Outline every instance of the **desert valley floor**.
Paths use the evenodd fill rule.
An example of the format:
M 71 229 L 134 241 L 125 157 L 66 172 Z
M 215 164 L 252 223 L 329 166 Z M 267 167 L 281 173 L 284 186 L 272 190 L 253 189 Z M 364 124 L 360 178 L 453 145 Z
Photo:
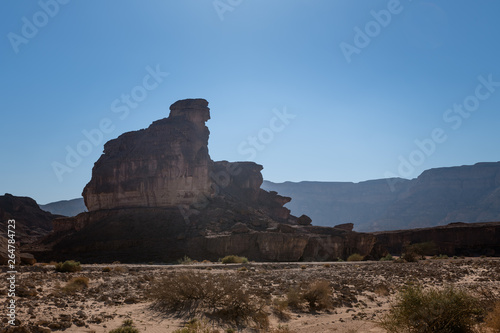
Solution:
M 264 310 L 269 316 L 271 328 L 265 331 L 281 328 L 281 332 L 385 332 L 376 324 L 388 310 L 398 291 L 408 283 L 421 283 L 427 287 L 440 288 L 449 285 L 459 286 L 480 297 L 498 297 L 500 290 L 500 260 L 492 258 L 464 258 L 466 259 L 424 260 L 414 263 L 372 262 L 292 263 L 257 263 L 225 265 L 212 263 L 204 263 L 189 265 L 131 265 L 118 263 L 107 265 L 82 265 L 82 271 L 73 273 L 57 273 L 52 265 L 42 264 L 20 267 L 17 278 L 17 316 L 20 326 L 31 327 L 31 331 L 44 332 L 63 330 L 67 332 L 108 332 L 120 326 L 124 320 L 131 319 L 139 332 L 172 332 L 183 327 L 189 319 L 188 315 L 180 316 L 166 313 L 153 306 L 151 287 L 162 278 L 185 274 L 201 277 L 222 276 L 236 282 L 242 289 L 263 295 L 267 300 Z M 311 285 L 318 281 L 327 281 L 331 291 L 329 298 L 331 302 L 327 310 L 313 310 L 305 305 L 298 309 L 282 308 L 278 311 L 275 300 L 283 299 L 285 294 L 294 288 Z M 68 282 L 77 277 L 88 277 L 88 287 L 68 289 Z M 215 323 L 208 321 L 208 326 L 224 333 L 233 325 L 219 326 Z M 6 298 L 7 290 L 6 285 L 0 292 L 3 304 Z M 0 281 L 6 281 L 7 270 L 3 266 Z M 239 331 L 250 332 L 258 331 L 247 327 Z M 4 319 L 2 333 L 7 325 Z M 197 319 L 202 316 L 193 314 Z

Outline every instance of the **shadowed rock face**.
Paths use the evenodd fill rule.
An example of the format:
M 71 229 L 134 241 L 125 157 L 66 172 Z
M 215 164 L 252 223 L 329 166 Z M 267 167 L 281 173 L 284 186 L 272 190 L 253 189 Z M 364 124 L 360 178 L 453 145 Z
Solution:
M 429 228 L 420 228 L 420 229 L 378 232 L 374 233 L 378 243 L 382 244 L 391 254 L 401 254 L 405 245 L 412 244 L 430 242 L 435 244 L 436 248 L 436 255 L 441 254 L 446 254 L 450 256 L 473 256 L 477 255 L 500 256 L 500 222 L 491 222 L 487 223 L 452 223 L 448 225 Z
M 0 265 L 6 265 L 9 261 L 7 230 L 8 220 L 15 219 L 15 230 L 11 229 L 15 234 L 16 245 L 17 250 L 15 252 L 17 263 L 33 264 L 36 260 L 29 254 L 20 252 L 26 250 L 26 246 L 37 240 L 38 238 L 48 234 L 52 231 L 52 221 L 60 215 L 54 215 L 46 211 L 41 210 L 36 201 L 28 197 L 18 197 L 10 194 L 6 194 L 0 197 Z
M 391 251 L 398 242 L 397 237 L 352 232 L 352 224 L 341 225 L 336 228 L 312 226 L 308 216 L 294 217 L 284 206 L 292 199 L 262 189 L 262 166 L 251 162 L 213 162 L 208 153 L 208 129 L 204 124 L 210 117 L 207 100 L 197 99 L 179 101 L 171 105 L 170 117 L 154 122 L 148 129 L 127 133 L 106 143 L 104 153 L 94 165 L 91 180 L 82 192 L 89 212 L 54 220 L 54 232 L 41 242 L 42 249 L 34 255 L 44 260 L 64 260 L 70 258 L 86 262 L 111 262 L 117 260 L 124 262 L 170 262 L 187 255 L 196 260 L 214 260 L 230 254 L 247 256 L 251 260 L 264 261 L 335 260 L 356 253 L 375 259 L 387 254 L 387 246 Z M 463 246 L 468 246 L 465 237 Z
M 147 129 L 126 133 L 105 144 L 104 153 L 94 165 L 91 180 L 82 192 L 89 212 L 54 220 L 54 233 L 43 241 L 44 251 L 36 255 L 48 260 L 70 257 L 84 262 L 115 261 L 131 262 L 150 261 L 171 261 L 188 254 L 191 258 L 215 260 L 229 254 L 244 255 L 253 260 L 280 261 L 295 261 L 303 259 L 332 260 L 357 252 L 368 255 L 372 252 L 373 236 L 339 229 L 314 229 L 308 216 L 295 217 L 283 206 L 292 199 L 262 189 L 262 166 L 252 162 L 213 162 L 208 153 L 209 130 L 204 123 L 211 118 L 207 102 L 203 98 L 177 101 L 170 108 L 170 117 L 155 122 Z
M 52 220 L 59 216 L 50 213 L 41 209 L 40 208 L 36 201 L 28 197 L 18 197 L 10 194 L 6 194 L 0 197 L 0 219 L 3 223 L 0 228 L 0 230 L 6 231 L 7 220 L 12 219 L 16 219 L 16 233 L 21 241 L 26 242 L 29 238 L 41 236 L 48 234 L 52 229 Z
M 212 192 L 209 172 L 212 162 L 208 153 L 208 143 L 209 131 L 204 123 L 211 118 L 207 100 L 193 99 L 175 102 L 171 107 L 170 117 L 154 122 L 148 129 L 123 134 L 118 138 L 105 144 L 104 153 L 95 164 L 90 181 L 83 191 L 85 203 L 89 211 L 131 207 L 170 207 L 182 204 L 191 204 L 194 198 L 201 195 L 211 196 Z

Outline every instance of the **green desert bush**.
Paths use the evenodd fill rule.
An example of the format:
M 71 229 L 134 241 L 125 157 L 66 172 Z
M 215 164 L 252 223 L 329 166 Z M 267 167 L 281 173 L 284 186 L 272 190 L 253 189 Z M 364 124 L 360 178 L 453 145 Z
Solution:
M 425 255 L 426 256 L 436 255 L 438 248 L 434 242 L 420 242 L 422 243 L 409 244 L 405 246 L 403 251 L 402 258 L 408 262 L 415 262 L 420 259 L 425 259 Z
M 77 272 L 82 270 L 80 262 L 75 261 L 71 260 L 68 260 L 68 261 L 56 263 L 55 266 L 55 270 L 58 272 Z
M 111 268 L 109 267 L 104 267 L 102 270 L 102 272 L 108 273 L 106 272 L 111 272 Z
M 387 254 L 386 256 L 381 258 L 380 261 L 393 261 L 394 259 L 392 255 L 391 254 Z
M 177 259 L 177 264 L 184 265 L 188 265 L 193 264 L 193 260 L 189 257 L 185 255 L 184 257 L 178 260 Z
M 269 327 L 268 315 L 264 310 L 266 303 L 264 295 L 259 294 L 254 290 L 242 285 L 238 276 L 230 274 L 205 274 L 188 271 L 170 275 L 154 283 L 150 291 L 150 296 L 153 300 L 153 306 L 160 311 L 182 315 L 201 315 L 224 322 L 240 325 L 252 324 L 260 329 Z
M 355 253 L 351 255 L 347 258 L 347 261 L 361 261 L 365 258 L 363 256 L 357 253 Z
M 75 277 L 68 281 L 67 284 L 61 289 L 66 293 L 71 294 L 89 287 L 89 278 L 85 277 L 86 276 L 81 276 L 79 277 Z
M 389 312 L 382 320 L 379 325 L 391 333 L 401 333 L 405 332 L 412 333 L 465 333 L 474 332 L 474 327 L 483 313 L 480 309 L 478 300 L 466 292 L 462 290 L 449 286 L 441 290 L 432 289 L 424 290 L 422 286 L 414 285 L 409 285 L 398 296 L 395 304 L 393 304 Z
M 234 255 L 228 255 L 220 260 L 223 264 L 238 263 L 248 263 L 248 259 L 246 257 L 242 257 Z

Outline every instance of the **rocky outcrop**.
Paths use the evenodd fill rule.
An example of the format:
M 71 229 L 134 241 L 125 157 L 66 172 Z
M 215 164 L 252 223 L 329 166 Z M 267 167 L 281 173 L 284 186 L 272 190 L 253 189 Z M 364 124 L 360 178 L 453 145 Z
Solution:
M 170 117 L 154 122 L 148 129 L 126 133 L 117 138 L 106 143 L 104 147 L 104 153 L 95 164 L 92 173 L 92 178 L 82 192 L 88 211 L 132 207 L 170 207 L 182 204 L 191 204 L 194 198 L 204 195 L 210 197 L 212 193 L 209 171 L 212 164 L 208 151 L 209 130 L 204 123 L 211 118 L 207 101 L 202 99 L 193 99 L 175 102 L 170 108 Z
M 54 215 L 48 212 L 41 210 L 36 201 L 28 197 L 18 197 L 10 194 L 6 194 L 0 197 L 0 220 L 2 223 L 0 229 L 5 232 L 8 219 L 12 219 L 16 220 L 16 233 L 20 241 L 26 242 L 35 237 L 43 236 L 49 233 L 52 229 L 52 220 L 58 217 L 58 215 Z
M 229 254 L 244 255 L 253 260 L 278 261 L 295 261 L 310 258 L 321 260 L 332 260 L 358 252 L 368 256 L 372 251 L 373 236 L 338 229 L 331 231 L 312 227 L 310 218 L 304 215 L 298 218 L 290 214 L 290 210 L 283 206 L 292 199 L 262 189 L 262 166 L 252 162 L 212 161 L 208 153 L 208 129 L 204 124 L 210 117 L 207 101 L 200 99 L 178 101 L 172 105 L 169 117 L 155 122 L 147 129 L 124 134 L 105 144 L 104 153 L 94 165 L 92 178 L 82 193 L 89 211 L 73 217 L 62 217 L 54 220 L 54 233 L 44 239 L 45 250 L 35 254 L 47 260 L 62 260 L 70 257 L 84 262 L 115 261 L 131 262 L 150 261 L 172 261 L 187 255 L 193 258 L 214 260 Z
M 357 252 L 367 258 L 378 259 L 394 248 L 385 244 L 396 244 L 397 237 L 354 232 L 352 223 L 341 224 L 334 228 L 311 225 L 311 219 L 305 215 L 298 218 L 290 214 L 290 210 L 283 206 L 292 199 L 276 192 L 263 190 L 262 166 L 251 162 L 212 161 L 208 153 L 208 129 L 204 123 L 211 117 L 206 100 L 197 99 L 179 101 L 172 105 L 169 117 L 155 122 L 147 129 L 123 134 L 116 139 L 106 143 L 104 153 L 96 163 L 92 171 L 92 178 L 82 193 L 89 211 L 72 217 L 54 219 L 54 231 L 40 243 L 45 247 L 34 255 L 43 260 L 63 260 L 70 258 L 84 262 L 110 262 L 118 260 L 124 262 L 172 262 L 186 255 L 197 260 L 215 260 L 229 254 L 241 255 L 257 261 L 337 260 Z M 376 182 L 367 185 L 364 200 L 371 210 L 359 216 L 380 215 L 384 211 L 377 207 L 377 200 L 383 200 L 388 208 L 396 198 L 411 197 L 411 191 L 401 185 L 397 193 L 386 193 L 384 186 Z M 343 202 L 348 206 L 358 207 L 355 197 L 346 197 Z M 410 241 L 414 241 L 413 236 L 404 236 Z
M 430 242 L 434 244 L 436 248 L 436 255 L 443 254 L 451 256 L 474 256 L 479 255 L 500 256 L 500 222 L 492 222 L 488 223 L 452 223 L 445 226 L 440 226 L 432 228 L 426 228 L 372 233 L 376 238 L 378 243 L 383 245 L 390 253 L 398 255 L 402 253 L 405 246 L 418 243 L 425 243 Z
M 317 225 L 334 226 L 338 224 L 354 223 L 356 231 L 373 231 L 407 229 L 437 226 L 460 221 L 471 222 L 484 222 L 500 220 L 500 162 L 494 163 L 480 163 L 469 166 L 430 169 L 424 172 L 417 178 L 412 180 L 398 179 L 383 179 L 357 183 L 337 182 L 326 183 L 318 182 L 285 183 L 277 184 L 264 181 L 263 188 L 270 191 L 277 191 L 294 199 L 288 206 L 294 214 L 308 214 Z
M 49 234 L 52 230 L 52 220 L 60 216 L 41 210 L 34 199 L 27 197 L 18 197 L 10 194 L 6 194 L 0 197 L 0 231 L 2 235 L 0 238 L 0 265 L 4 265 L 8 264 L 9 256 L 8 250 L 7 227 L 9 220 L 15 220 L 15 233 L 14 237 L 15 241 L 15 264 L 34 264 L 36 261 L 33 255 L 25 252 L 29 250 L 30 244 L 34 243 L 40 238 Z

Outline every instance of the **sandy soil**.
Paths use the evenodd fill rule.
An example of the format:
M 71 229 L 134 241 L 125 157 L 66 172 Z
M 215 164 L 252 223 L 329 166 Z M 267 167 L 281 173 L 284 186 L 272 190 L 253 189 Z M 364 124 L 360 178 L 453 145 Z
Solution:
M 60 330 L 67 332 L 107 332 L 120 326 L 125 319 L 132 319 L 139 332 L 172 332 L 184 326 L 188 318 L 178 318 L 153 309 L 147 292 L 152 284 L 163 276 L 191 270 L 204 274 L 222 273 L 235 275 L 245 285 L 257 286 L 274 298 L 279 298 L 292 287 L 322 279 L 329 281 L 332 291 L 333 308 L 325 311 L 287 310 L 290 317 L 287 321 L 280 321 L 269 308 L 272 327 L 286 326 L 293 332 L 385 332 L 375 324 L 388 310 L 398 290 L 410 281 L 422 283 L 427 286 L 440 287 L 450 284 L 459 285 L 476 294 L 481 288 L 500 296 L 500 259 L 451 259 L 447 260 L 426 260 L 414 263 L 372 262 L 346 263 L 278 263 L 267 264 L 257 263 L 246 264 L 246 270 L 241 270 L 242 265 L 198 264 L 186 266 L 136 265 L 85 265 L 80 273 L 56 273 L 52 265 L 40 265 L 20 267 L 17 274 L 17 316 L 19 326 L 31 328 L 20 332 L 48 332 Z M 64 291 L 64 287 L 70 279 L 79 276 L 89 277 L 89 287 L 75 292 Z M 0 301 L 5 305 L 7 301 L 7 268 L 3 266 L 0 281 L 4 281 L 4 287 L 0 286 Z M 8 326 L 4 314 L 0 323 L 4 329 Z M 111 271 L 103 271 L 103 267 L 109 267 Z M 253 332 L 248 328 L 243 331 Z

